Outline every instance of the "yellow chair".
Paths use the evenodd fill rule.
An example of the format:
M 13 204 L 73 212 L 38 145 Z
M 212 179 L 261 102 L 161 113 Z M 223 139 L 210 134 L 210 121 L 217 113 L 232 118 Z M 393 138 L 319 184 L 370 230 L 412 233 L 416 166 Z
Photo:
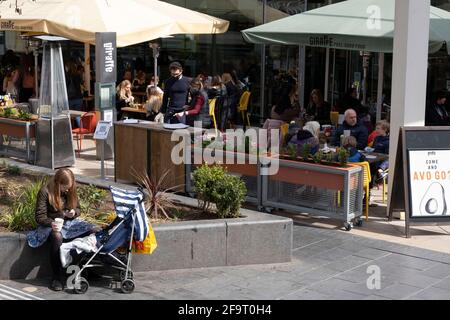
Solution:
M 334 111 L 330 112 L 330 119 L 331 123 L 337 127 L 339 124 L 339 112 L 332 112 Z
M 251 92 L 247 91 L 245 91 L 241 96 L 238 107 L 238 111 L 241 113 L 242 117 L 243 123 L 245 122 L 245 117 L 246 115 L 247 123 L 247 124 L 250 128 L 250 123 L 248 111 L 248 106 L 251 94 Z
M 211 99 L 209 99 L 209 114 L 213 120 L 213 122 L 215 130 L 216 138 L 218 135 L 218 131 L 216 119 L 215 114 L 215 108 L 217 99 L 215 98 Z
M 383 175 L 382 179 L 383 183 L 382 192 L 382 200 L 384 204 L 386 201 L 386 182 L 388 175 L 389 169 L 385 169 L 387 170 L 382 171 L 382 175 Z
M 288 125 L 287 123 L 280 126 L 280 147 L 283 146 L 284 146 L 284 142 L 285 138 L 289 131 L 289 123 Z
M 359 165 L 363 167 L 363 174 L 364 178 L 363 185 L 366 197 L 365 210 L 366 221 L 368 221 L 369 200 L 369 187 L 371 180 L 370 166 L 368 162 L 366 161 L 364 162 L 360 162 L 350 163 L 352 164 Z

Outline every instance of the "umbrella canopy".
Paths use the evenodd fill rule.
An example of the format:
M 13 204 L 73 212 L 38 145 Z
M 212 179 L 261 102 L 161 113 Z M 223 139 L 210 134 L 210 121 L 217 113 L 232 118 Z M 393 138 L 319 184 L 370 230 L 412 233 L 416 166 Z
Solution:
M 242 31 L 244 38 L 250 42 L 260 44 L 300 44 L 309 46 L 375 52 L 393 52 L 393 47 L 395 12 L 395 0 L 348 0 L 335 4 L 326 6 L 255 27 Z M 430 30 L 429 49 L 432 53 L 441 49 L 444 43 L 450 44 L 450 13 L 435 7 L 431 7 L 430 14 Z M 450 54 L 450 45 L 447 45 L 447 49 Z
M 51 34 L 86 43 L 95 44 L 95 32 L 117 32 L 117 47 L 123 47 L 174 34 L 206 34 L 223 33 L 228 30 L 229 22 L 221 19 L 156 0 L 38 0 L 36 1 L 20 1 L 21 14 L 17 12 L 16 7 L 9 1 L 0 1 L 0 30 L 18 31 L 30 34 Z

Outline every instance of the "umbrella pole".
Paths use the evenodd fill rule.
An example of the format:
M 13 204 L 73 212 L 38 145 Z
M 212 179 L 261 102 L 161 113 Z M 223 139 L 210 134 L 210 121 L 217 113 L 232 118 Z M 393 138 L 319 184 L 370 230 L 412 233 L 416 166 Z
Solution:
M 39 99 L 39 90 L 38 73 L 38 59 L 39 53 L 38 48 L 35 48 L 33 52 L 34 56 L 35 72 L 35 89 L 36 99 Z
M 377 99 L 377 103 L 376 118 L 377 122 L 381 120 L 381 116 L 383 99 L 382 95 L 383 93 L 384 73 L 384 62 L 385 54 L 383 53 L 379 53 L 378 72 L 378 78 Z

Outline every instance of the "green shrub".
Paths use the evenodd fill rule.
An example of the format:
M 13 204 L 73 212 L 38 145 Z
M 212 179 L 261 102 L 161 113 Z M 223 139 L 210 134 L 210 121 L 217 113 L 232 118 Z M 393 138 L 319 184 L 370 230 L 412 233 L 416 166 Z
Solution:
M 22 231 L 31 230 L 37 228 L 37 224 L 35 220 L 35 212 L 37 197 L 39 191 L 43 185 L 47 182 L 45 177 L 30 184 L 13 204 L 9 212 L 2 218 L 2 222 L 4 222 L 7 226 L 10 231 Z
M 303 144 L 302 147 L 301 152 L 301 156 L 303 160 L 307 160 L 310 156 L 312 148 L 313 147 L 309 144 Z
M 92 184 L 87 186 L 77 186 L 77 195 L 82 215 L 83 214 L 90 214 L 91 210 L 97 210 L 104 201 L 107 195 L 107 191 L 103 189 L 98 188 Z
M 21 175 L 22 171 L 20 167 L 13 165 L 8 165 L 6 170 L 9 175 L 17 176 Z
M 230 218 L 239 216 L 239 210 L 243 202 L 244 202 L 247 191 L 245 184 L 240 178 L 227 174 L 226 169 L 220 166 L 215 165 L 213 166 L 203 165 L 193 172 L 194 190 L 198 195 L 200 206 L 203 211 L 209 211 L 211 204 L 215 204 L 217 209 L 217 213 L 220 218 Z

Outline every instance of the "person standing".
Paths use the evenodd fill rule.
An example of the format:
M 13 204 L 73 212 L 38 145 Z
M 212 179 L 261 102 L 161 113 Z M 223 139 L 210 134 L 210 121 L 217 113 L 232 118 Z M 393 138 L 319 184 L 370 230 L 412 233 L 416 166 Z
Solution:
M 435 102 L 427 106 L 426 113 L 425 122 L 426 126 L 448 126 L 450 118 L 448 113 L 446 109 L 447 93 L 446 91 L 438 91 L 435 95 Z
M 209 114 L 209 109 L 208 96 L 206 92 L 203 87 L 201 80 L 196 78 L 190 82 L 190 91 L 192 98 L 190 104 L 185 106 L 183 111 L 181 111 L 175 114 L 179 122 L 192 126 L 195 124 L 195 121 L 201 121 L 202 127 L 206 129 L 210 128 L 212 123 L 211 118 Z
M 180 123 L 179 118 L 174 115 L 183 111 L 185 106 L 188 105 L 188 101 L 190 86 L 190 79 L 184 76 L 183 75 L 183 69 L 180 63 L 176 62 L 172 62 L 169 67 L 169 69 L 172 77 L 165 81 L 163 101 L 160 113 L 155 120 L 158 121 L 160 117 L 164 117 L 164 123 Z

